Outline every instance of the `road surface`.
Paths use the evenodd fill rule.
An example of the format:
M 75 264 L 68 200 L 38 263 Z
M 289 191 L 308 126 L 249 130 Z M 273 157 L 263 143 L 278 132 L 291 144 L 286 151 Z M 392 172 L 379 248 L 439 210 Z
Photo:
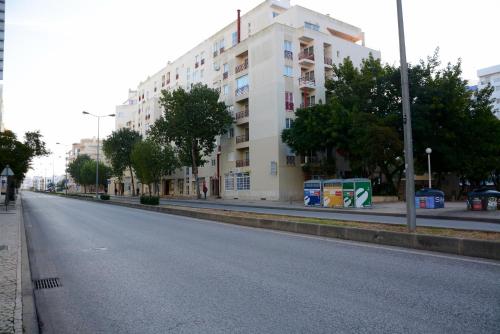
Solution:
M 43 333 L 390 333 L 497 333 L 500 326 L 500 262 L 300 235 L 231 225 L 34 193 L 23 193 L 23 202 L 33 280 L 57 276 L 63 286 L 51 289 L 35 290 L 36 303 Z

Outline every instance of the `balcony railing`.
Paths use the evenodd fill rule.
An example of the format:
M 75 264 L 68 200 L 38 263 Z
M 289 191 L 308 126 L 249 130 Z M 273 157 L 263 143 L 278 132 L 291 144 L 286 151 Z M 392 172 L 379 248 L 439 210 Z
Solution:
M 295 166 L 296 162 L 296 156 L 290 156 L 290 155 L 286 157 L 286 164 L 289 166 Z
M 309 77 L 302 77 L 300 78 L 299 79 L 299 85 L 302 86 L 315 86 L 315 80 L 313 76 L 313 78 Z
M 241 87 L 237 89 L 236 88 L 235 94 L 237 97 L 240 96 L 247 94 L 248 94 L 249 90 L 249 85 L 244 85 L 246 86 Z
M 313 61 L 315 60 L 314 53 L 306 52 L 302 52 L 300 53 L 299 54 L 299 60 L 301 60 L 305 59 Z
M 179 74 L 176 74 L 175 78 L 177 79 L 175 80 L 179 79 Z
M 327 58 L 325 55 L 324 60 L 325 65 L 329 65 L 331 66 L 333 65 L 333 61 L 332 58 L 328 57 Z
M 246 167 L 250 165 L 250 160 L 248 159 L 244 159 L 242 160 L 236 160 L 236 167 Z
M 249 134 L 243 134 L 245 135 L 236 136 L 236 144 L 247 142 L 249 141 Z
M 213 57 L 219 56 L 218 55 L 218 51 L 214 51 L 213 53 Z
M 199 67 L 199 63 L 197 61 L 195 64 L 195 68 L 198 68 Z
M 242 71 L 247 69 L 248 67 L 248 59 L 245 59 L 244 63 L 241 64 L 237 66 L 236 65 L 235 72 L 238 73 Z
M 241 119 L 249 116 L 249 110 L 247 109 L 241 111 L 236 113 L 235 115 L 235 119 Z
M 200 64 L 203 65 L 204 65 L 205 61 L 205 59 L 201 59 Z
M 285 50 L 284 53 L 284 58 L 286 59 L 293 60 L 293 52 L 291 51 Z
M 169 78 L 166 82 L 167 86 L 170 82 L 170 79 Z
M 219 54 L 222 54 L 225 50 L 224 46 L 223 48 L 222 46 L 219 50 Z
M 223 79 L 227 79 L 228 77 L 229 72 L 228 74 L 228 72 L 224 72 L 223 75 Z
M 285 104 L 285 109 L 288 111 L 293 111 L 294 109 L 294 104 L 295 103 L 291 102 L 286 101 Z
M 300 104 L 300 108 L 308 108 L 312 107 L 316 105 L 316 103 L 312 102 L 308 102 L 310 103 L 302 103 Z

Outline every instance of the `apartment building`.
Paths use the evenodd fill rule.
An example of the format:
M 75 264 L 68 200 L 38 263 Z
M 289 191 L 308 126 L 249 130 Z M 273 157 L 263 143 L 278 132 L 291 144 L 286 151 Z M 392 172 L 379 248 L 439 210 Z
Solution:
M 173 90 L 179 87 L 189 89 L 193 83 L 202 83 L 220 91 L 220 97 L 228 106 L 234 117 L 234 123 L 225 135 L 217 139 L 218 150 L 205 159 L 209 162 L 199 169 L 200 185 L 206 183 L 210 195 L 218 195 L 227 198 L 280 200 L 298 199 L 303 197 L 302 188 L 304 178 L 299 158 L 281 141 L 281 131 L 293 124 L 296 108 L 308 107 L 325 101 L 325 80 L 332 75 L 332 65 L 342 62 L 347 56 L 357 65 L 371 53 L 376 58 L 380 58 L 380 52 L 366 47 L 364 32 L 359 28 L 297 5 L 291 6 L 289 0 L 267 0 L 243 15 L 238 11 L 234 21 L 204 41 L 139 84 L 136 91 L 129 91 L 129 98 L 126 103 L 117 107 L 117 113 L 123 114 L 117 122 L 117 128 L 128 127 L 146 136 L 151 125 L 163 114 L 158 101 L 162 89 Z M 184 167 L 164 179 L 161 189 L 162 195 L 187 196 L 195 194 L 193 174 L 189 167 Z
M 479 77 L 478 89 L 484 89 L 489 83 L 494 89 L 492 96 L 492 100 L 493 110 L 496 116 L 500 119 L 500 65 L 496 65 L 486 68 L 480 69 L 477 71 L 478 79 Z

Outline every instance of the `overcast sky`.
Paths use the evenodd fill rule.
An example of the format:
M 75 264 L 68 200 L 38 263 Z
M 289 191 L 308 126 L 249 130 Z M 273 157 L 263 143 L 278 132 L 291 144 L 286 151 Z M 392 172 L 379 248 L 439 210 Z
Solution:
M 200 1 L 128 0 L 6 0 L 5 60 L 4 71 L 4 123 L 21 137 L 25 131 L 40 129 L 50 149 L 54 152 L 56 174 L 64 171 L 64 149 L 55 142 L 70 144 L 97 134 L 96 119 L 81 115 L 83 110 L 99 114 L 115 113 L 115 106 L 126 100 L 128 88 L 137 88 L 138 83 L 187 51 L 235 19 L 237 8 L 244 13 L 259 4 L 262 0 L 222 0 Z M 432 54 L 436 47 L 440 48 L 441 59 L 445 62 L 462 59 L 465 79 L 476 82 L 476 69 L 500 64 L 499 24 L 500 0 L 417 0 L 403 0 L 408 62 L 415 62 Z M 292 5 L 298 4 L 362 28 L 366 35 L 366 46 L 381 51 L 383 61 L 393 64 L 399 64 L 396 6 L 396 0 L 292 0 Z M 52 174 L 52 156 L 36 162 L 38 174 Z M 114 119 L 101 121 L 101 135 L 108 135 L 114 128 Z

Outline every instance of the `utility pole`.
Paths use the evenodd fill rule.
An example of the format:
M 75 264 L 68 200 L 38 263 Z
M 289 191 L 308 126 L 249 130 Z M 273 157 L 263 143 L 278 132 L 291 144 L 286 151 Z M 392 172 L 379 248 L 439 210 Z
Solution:
M 406 184 L 406 192 L 407 220 L 408 230 L 411 232 L 415 232 L 416 228 L 416 216 L 414 182 L 414 167 L 413 156 L 412 133 L 412 126 L 409 94 L 408 71 L 408 66 L 406 58 L 404 28 L 402 8 L 401 0 L 396 0 L 397 4 L 397 10 L 399 34 L 400 58 L 401 85 L 402 87 L 402 102 L 404 131 L 405 164 Z

